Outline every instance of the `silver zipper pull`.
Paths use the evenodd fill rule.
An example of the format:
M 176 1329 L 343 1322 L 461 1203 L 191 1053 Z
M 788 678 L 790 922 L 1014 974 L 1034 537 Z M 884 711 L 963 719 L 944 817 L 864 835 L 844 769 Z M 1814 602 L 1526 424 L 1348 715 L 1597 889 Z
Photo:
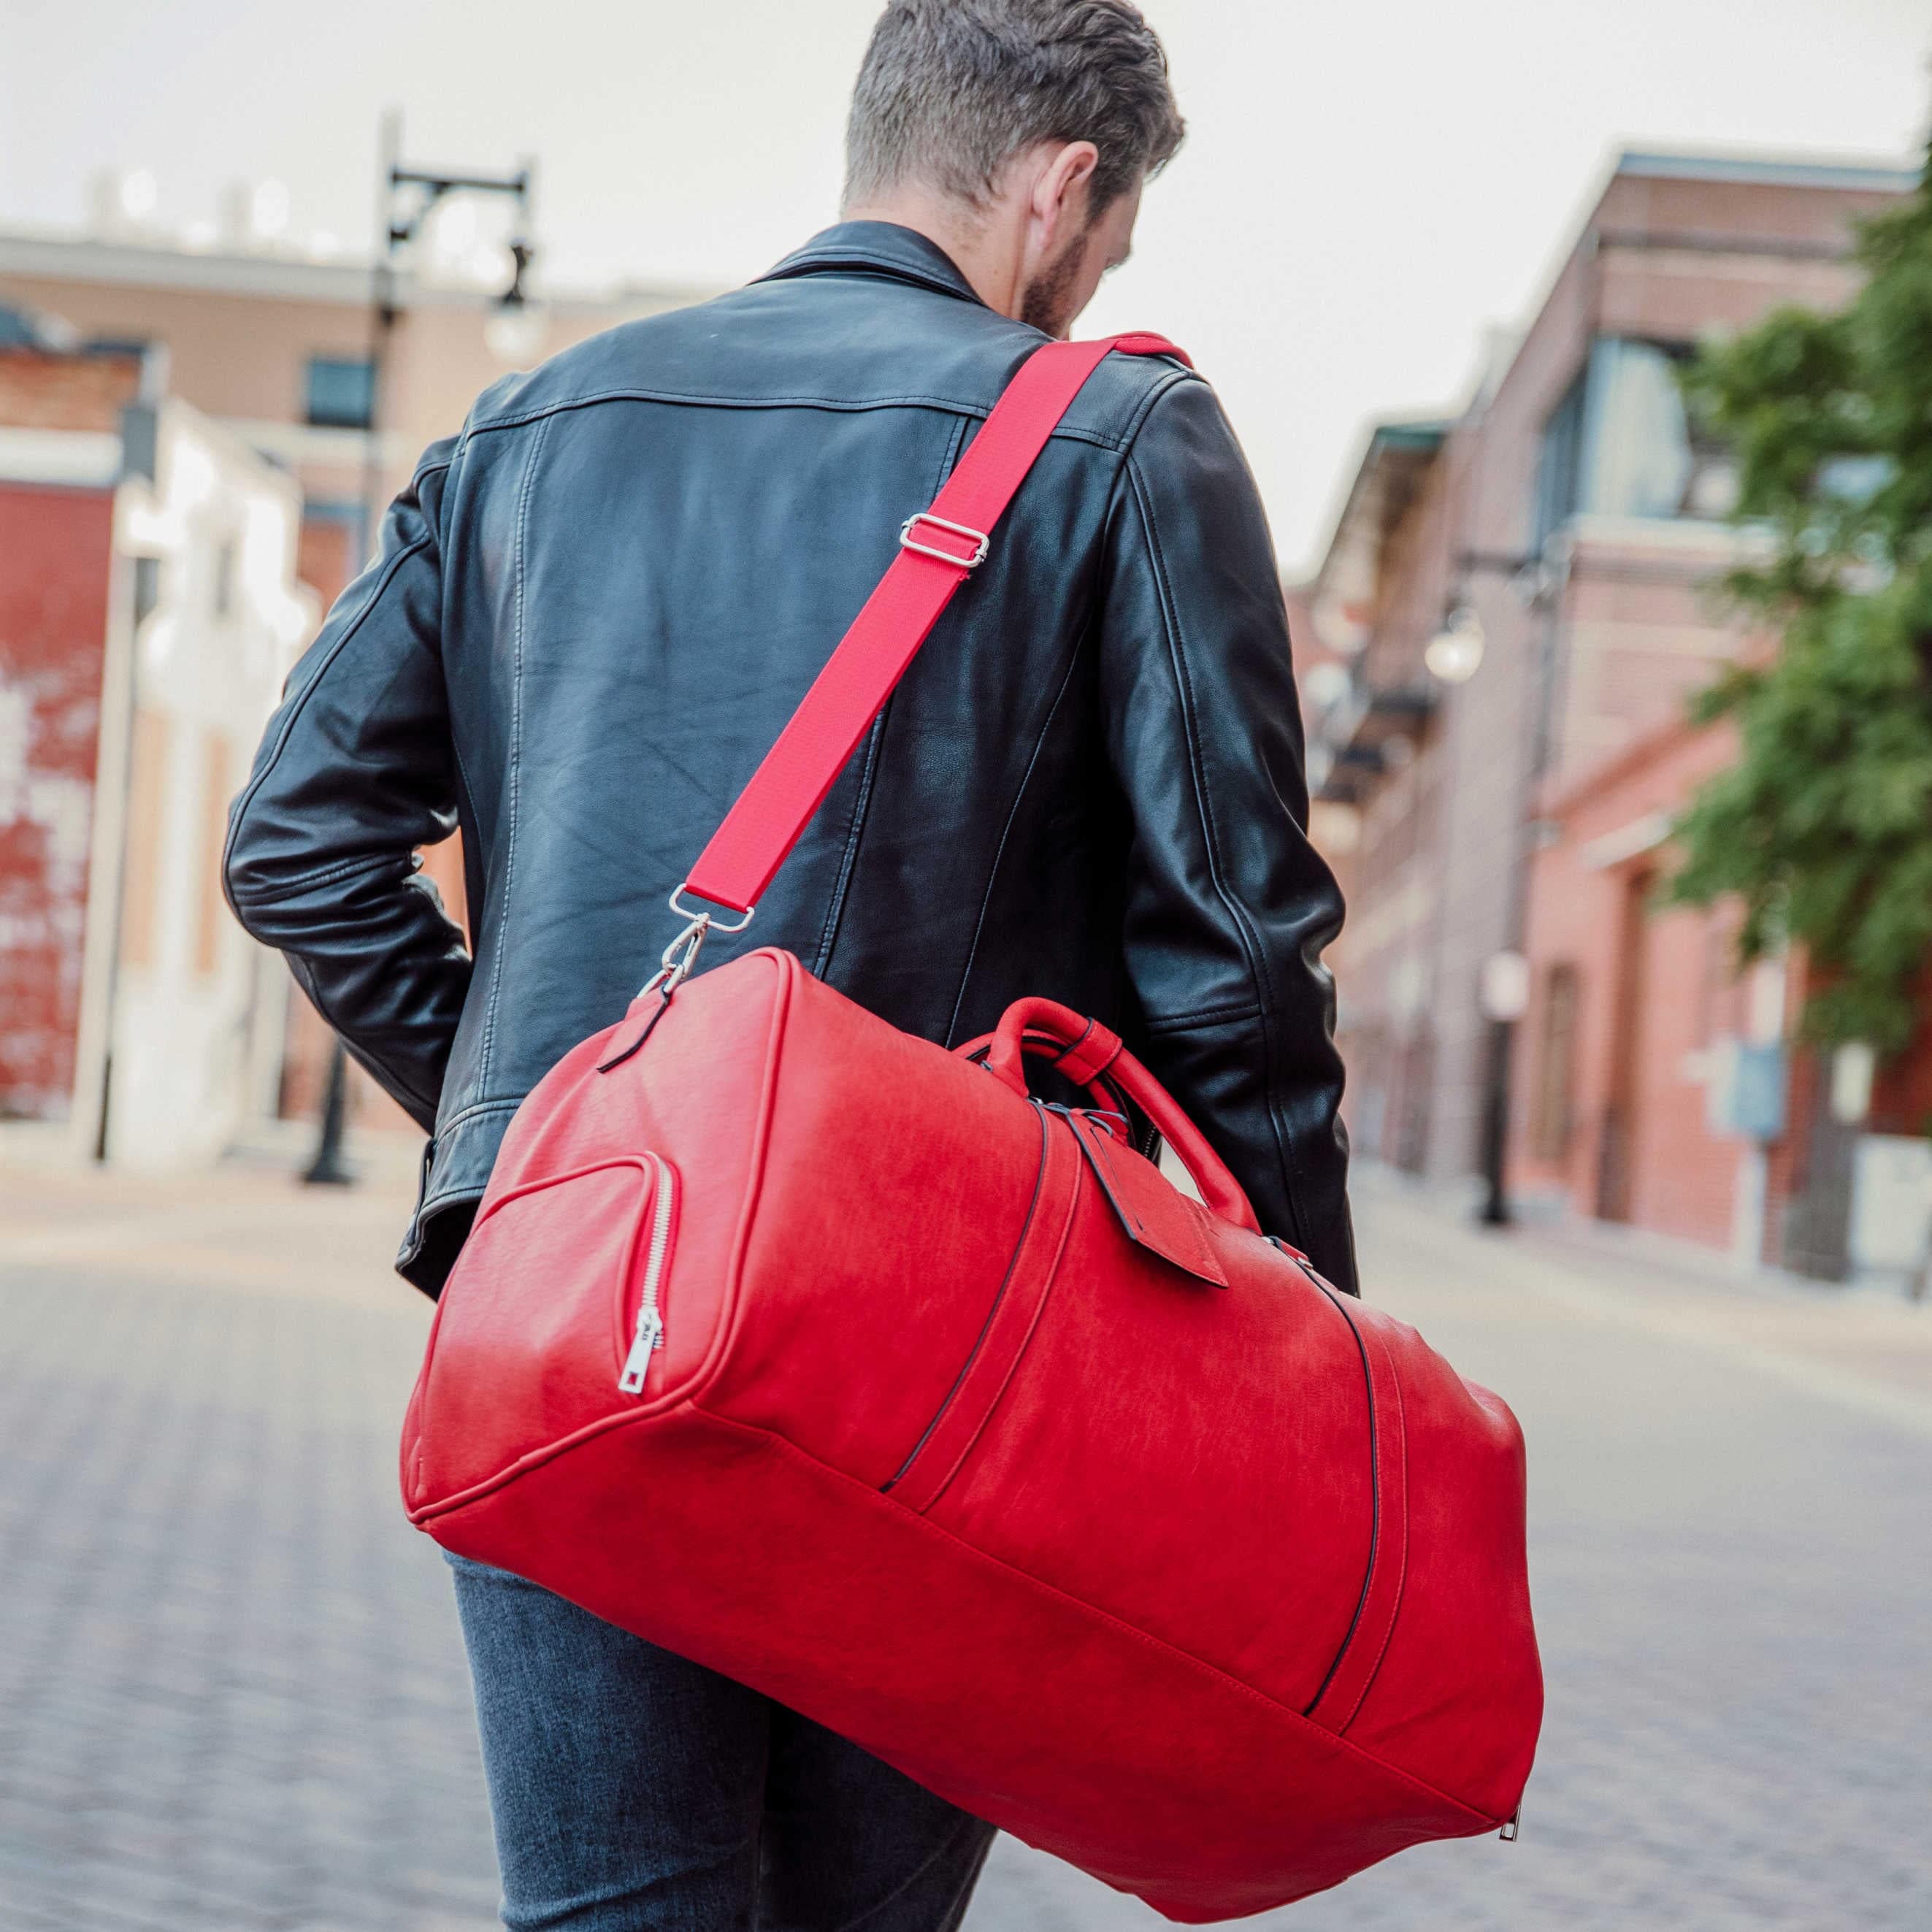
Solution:
M 618 1383 L 621 1391 L 636 1394 L 643 1390 L 652 1353 L 662 1346 L 664 1331 L 663 1320 L 656 1309 L 647 1306 L 640 1310 L 634 1338 Z

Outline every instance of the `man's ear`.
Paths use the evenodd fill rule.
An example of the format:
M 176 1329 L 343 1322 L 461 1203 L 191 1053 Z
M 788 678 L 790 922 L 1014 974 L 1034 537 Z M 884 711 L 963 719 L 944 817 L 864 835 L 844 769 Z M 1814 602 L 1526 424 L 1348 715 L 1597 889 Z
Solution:
M 1050 153 L 1034 180 L 1029 211 L 1038 235 L 1042 254 L 1048 252 L 1070 226 L 1076 230 L 1084 225 L 1091 179 L 1099 158 L 1097 148 L 1090 140 L 1070 142 Z

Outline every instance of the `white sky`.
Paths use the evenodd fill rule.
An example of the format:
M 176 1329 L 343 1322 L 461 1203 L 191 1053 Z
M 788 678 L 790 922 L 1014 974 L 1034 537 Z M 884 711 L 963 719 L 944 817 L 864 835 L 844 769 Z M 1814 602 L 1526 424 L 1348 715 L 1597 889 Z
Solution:
M 1915 152 L 1927 118 L 1932 14 L 1924 0 L 1143 0 L 1166 40 L 1191 140 L 1147 200 L 1136 254 L 1084 320 L 1082 332 L 1149 326 L 1184 344 L 1222 392 L 1262 482 L 1285 562 L 1312 560 L 1368 417 L 1451 403 L 1464 389 L 1486 326 L 1526 316 L 1616 146 L 1802 151 L 1898 160 Z M 386 104 L 404 108 L 409 158 L 492 169 L 536 156 L 542 266 L 554 279 L 743 280 L 835 217 L 847 89 L 878 0 L 0 0 L 0 222 L 74 224 L 84 219 L 88 178 L 103 168 L 147 166 L 160 178 L 161 219 L 177 226 L 212 216 L 224 182 L 273 176 L 292 190 L 294 225 L 366 244 L 372 225 L 376 122 Z

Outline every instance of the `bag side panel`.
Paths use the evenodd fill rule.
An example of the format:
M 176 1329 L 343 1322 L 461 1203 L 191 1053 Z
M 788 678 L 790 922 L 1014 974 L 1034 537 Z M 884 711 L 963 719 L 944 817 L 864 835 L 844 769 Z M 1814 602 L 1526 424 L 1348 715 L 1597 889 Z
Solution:
M 1408 1557 L 1400 1611 L 1358 1711 L 1345 1728 L 1347 1737 L 1496 1818 L 1516 1810 L 1534 1756 L 1543 1708 L 1543 1686 L 1527 1584 L 1524 1445 L 1516 1419 L 1498 1397 L 1464 1379 L 1408 1325 L 1369 1305 L 1356 1316 L 1381 1330 L 1400 1381 L 1408 1455 Z

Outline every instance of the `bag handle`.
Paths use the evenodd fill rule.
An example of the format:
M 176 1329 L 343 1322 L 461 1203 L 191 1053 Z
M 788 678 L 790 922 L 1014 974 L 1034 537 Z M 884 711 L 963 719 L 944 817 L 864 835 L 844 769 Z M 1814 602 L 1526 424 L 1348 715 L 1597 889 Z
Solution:
M 956 591 L 988 553 L 992 529 L 1088 378 L 1110 351 L 1189 358 L 1160 335 L 1138 332 L 1087 341 L 1049 343 L 1034 352 L 1017 371 L 928 510 L 911 516 L 902 527 L 898 553 L 670 902 L 692 923 L 680 940 L 689 956 L 715 922 L 712 912 L 683 903 L 684 892 L 744 916 L 727 931 L 740 930 Z
M 956 1050 L 970 1057 L 983 1052 L 988 1070 L 1023 1098 L 1028 1092 L 1022 1057 L 1028 1054 L 1049 1058 L 1055 1068 L 1076 1084 L 1090 1088 L 1103 1081 L 1135 1102 L 1192 1176 L 1208 1208 L 1222 1219 L 1257 1234 L 1262 1232 L 1252 1207 L 1240 1184 L 1178 1102 L 1112 1030 L 1048 998 L 1028 996 L 1008 1006 L 994 1034 Z

